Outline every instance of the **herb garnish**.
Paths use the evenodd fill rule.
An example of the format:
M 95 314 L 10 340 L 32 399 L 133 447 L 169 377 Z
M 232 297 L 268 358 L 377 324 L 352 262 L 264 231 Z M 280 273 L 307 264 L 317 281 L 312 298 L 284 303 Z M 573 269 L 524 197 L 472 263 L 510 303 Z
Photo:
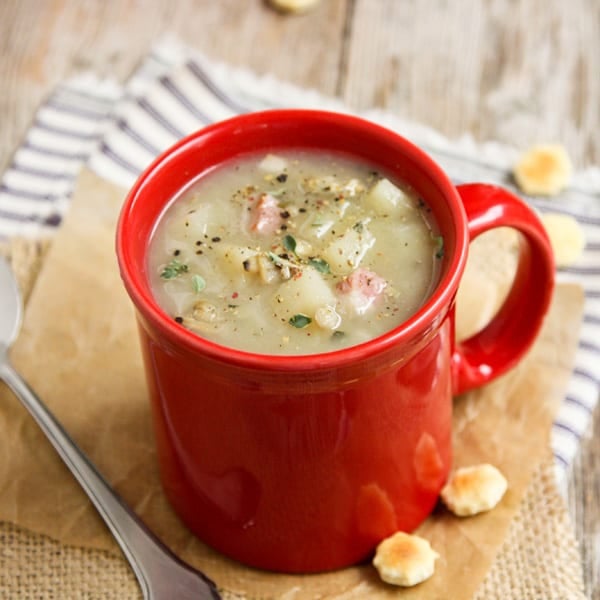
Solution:
M 435 257 L 441 260 L 444 256 L 444 240 L 443 236 L 439 235 L 437 235 L 432 238 L 436 244 L 436 248 Z
M 205 289 L 206 285 L 206 281 L 205 280 L 201 275 L 195 274 L 192 277 L 192 284 L 193 290 L 197 293 L 198 293 Z
M 302 269 L 302 265 L 292 262 L 286 254 L 282 254 L 278 255 L 273 252 L 269 251 L 266 254 L 269 259 L 278 267 L 288 267 L 291 269 Z
M 311 266 L 321 273 L 326 274 L 330 273 L 330 266 L 324 259 L 320 258 L 309 258 L 308 262 L 310 266 Z
M 297 243 L 294 237 L 288 234 L 288 235 L 284 236 L 283 241 L 282 239 L 282 244 L 285 249 L 295 254 Z
M 172 279 L 184 273 L 188 272 L 188 265 L 181 262 L 175 259 L 173 259 L 166 265 L 160 275 L 161 278 L 166 279 Z
M 273 252 L 269 251 L 268 250 L 267 255 L 270 260 L 277 265 L 279 265 L 283 264 L 281 258 L 276 254 Z
M 287 189 L 286 188 L 283 188 L 275 190 L 270 190 L 269 193 L 272 196 L 277 197 L 285 195 L 287 193 Z
M 289 319 L 289 324 L 299 329 L 304 328 L 310 324 L 313 320 L 308 316 L 300 313 L 295 315 Z

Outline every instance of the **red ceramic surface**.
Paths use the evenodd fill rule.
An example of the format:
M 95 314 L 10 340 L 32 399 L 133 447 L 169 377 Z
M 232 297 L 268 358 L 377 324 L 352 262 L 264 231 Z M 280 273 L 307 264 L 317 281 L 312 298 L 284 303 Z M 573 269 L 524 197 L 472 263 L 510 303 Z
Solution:
M 117 252 L 123 281 L 136 309 L 151 400 L 163 486 L 172 505 L 192 531 L 220 552 L 253 566 L 288 572 L 314 572 L 347 566 L 368 558 L 378 541 L 397 530 L 412 530 L 431 512 L 451 465 L 451 427 L 452 395 L 486 383 L 515 364 L 536 337 L 552 295 L 554 266 L 549 243 L 538 218 L 520 199 L 496 187 L 477 184 L 456 187 L 425 153 L 394 133 L 354 117 L 322 112 L 283 110 L 244 115 L 208 127 L 184 139 L 156 160 L 139 179 L 126 199 L 118 225 Z M 330 353 L 304 356 L 266 356 L 227 348 L 201 338 L 180 326 L 157 306 L 148 284 L 147 247 L 155 224 L 165 205 L 194 177 L 242 152 L 269 152 L 290 146 L 347 152 L 412 185 L 431 207 L 446 242 L 439 287 L 418 313 L 399 327 L 367 343 Z M 461 345 L 454 344 L 454 299 L 467 257 L 469 241 L 486 230 L 508 224 L 523 233 L 523 246 L 516 281 L 503 309 L 486 329 Z

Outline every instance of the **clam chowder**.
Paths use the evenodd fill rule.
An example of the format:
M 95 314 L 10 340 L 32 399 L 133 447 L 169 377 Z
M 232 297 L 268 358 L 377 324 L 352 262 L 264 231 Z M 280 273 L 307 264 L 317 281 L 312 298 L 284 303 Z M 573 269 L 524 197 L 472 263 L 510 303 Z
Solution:
M 263 354 L 308 354 L 332 351 L 369 340 L 399 325 L 417 311 L 436 286 L 444 248 L 426 203 L 401 182 L 393 182 L 367 165 L 341 155 L 307 150 L 299 150 L 235 159 L 195 181 L 174 199 L 160 218 L 150 244 L 149 269 L 153 291 L 159 304 L 182 326 L 221 345 Z

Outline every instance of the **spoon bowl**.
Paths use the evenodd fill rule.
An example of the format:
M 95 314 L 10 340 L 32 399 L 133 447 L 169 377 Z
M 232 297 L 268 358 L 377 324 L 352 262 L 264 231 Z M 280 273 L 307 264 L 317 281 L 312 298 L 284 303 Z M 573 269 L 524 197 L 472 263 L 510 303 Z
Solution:
M 205 575 L 182 561 L 165 545 L 160 541 L 114 491 L 41 400 L 11 365 L 8 356 L 8 350 L 18 336 L 22 319 L 22 301 L 18 286 L 11 269 L 6 261 L 0 257 L 0 376 L 14 393 L 37 423 L 60 456 L 85 491 L 112 533 L 130 564 L 140 584 L 143 596 L 146 600 L 216 600 L 221 598 L 214 583 Z

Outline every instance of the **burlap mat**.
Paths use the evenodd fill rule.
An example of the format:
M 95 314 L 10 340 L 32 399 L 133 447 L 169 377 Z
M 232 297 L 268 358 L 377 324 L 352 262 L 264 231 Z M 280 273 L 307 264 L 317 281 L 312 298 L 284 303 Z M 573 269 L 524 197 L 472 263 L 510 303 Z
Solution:
M 475 599 L 520 599 L 576 600 L 584 598 L 580 556 L 565 504 L 555 488 L 552 456 L 548 450 L 546 458 L 535 471 L 522 505 L 511 525 L 505 542 L 490 571 L 476 594 Z M 124 599 L 141 597 L 137 583 L 125 559 L 106 551 L 85 549 L 67 546 L 45 536 L 30 532 L 11 523 L 0 523 L 0 597 L 11 599 L 83 598 Z M 15 240 L 0 246 L 0 253 L 9 258 L 27 298 L 41 266 L 48 242 Z

